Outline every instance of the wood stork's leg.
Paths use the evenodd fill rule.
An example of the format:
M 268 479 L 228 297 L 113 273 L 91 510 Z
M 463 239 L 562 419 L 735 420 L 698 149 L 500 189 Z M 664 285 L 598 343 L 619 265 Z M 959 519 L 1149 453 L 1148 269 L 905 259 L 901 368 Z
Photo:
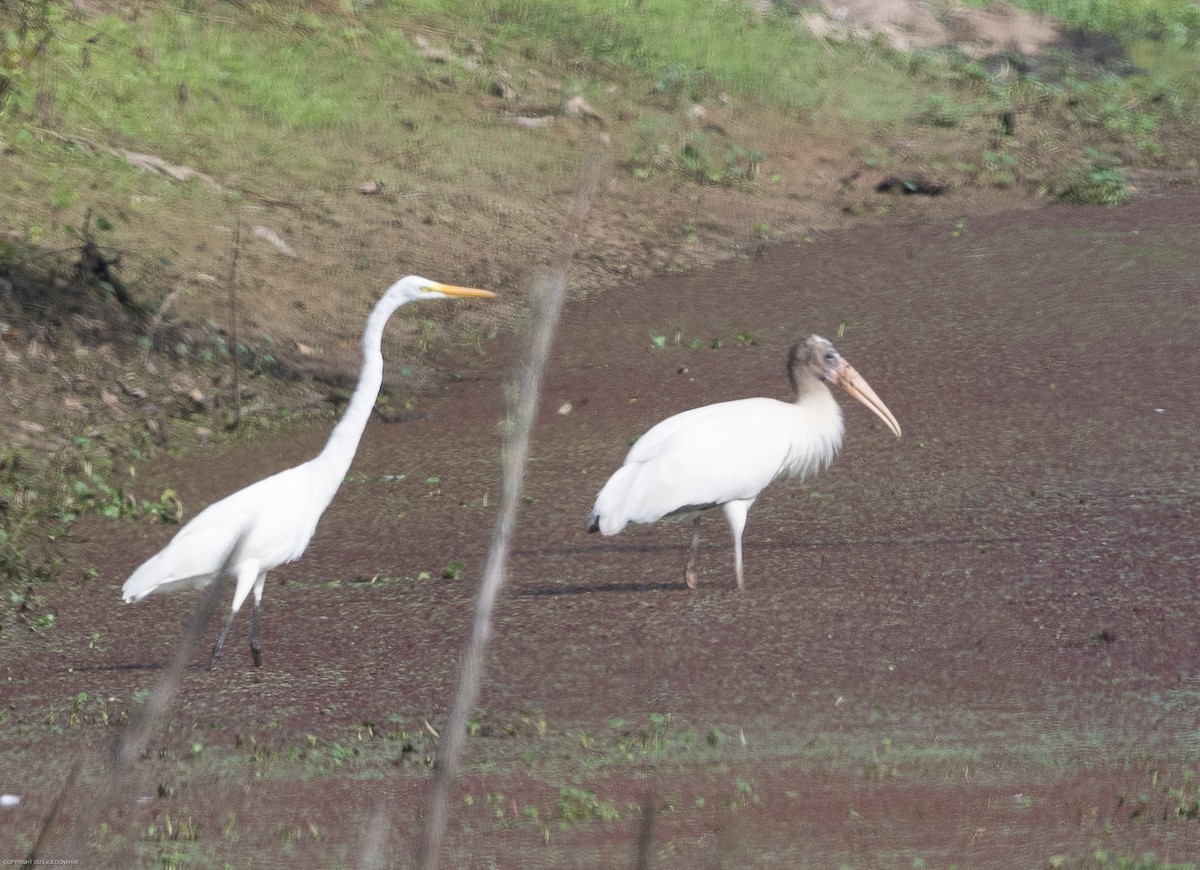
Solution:
M 753 505 L 754 499 L 729 501 L 723 505 L 724 513 L 733 535 L 736 579 L 739 591 L 744 590 L 742 547 L 742 534 L 744 529 L 749 508 Z
M 250 645 L 253 660 L 256 667 L 261 667 L 261 647 L 259 631 L 260 625 L 261 602 L 266 576 L 265 572 L 258 575 L 253 588 L 254 600 L 252 615 L 252 627 Z
M 236 585 L 230 614 L 215 644 L 209 666 L 210 671 L 215 668 L 221 657 L 226 637 L 237 613 L 254 585 L 259 573 L 257 560 L 248 560 L 238 564 L 236 568 Z
M 685 570 L 685 584 L 690 589 L 695 589 L 697 585 L 697 576 L 695 570 L 696 557 L 700 540 L 700 532 L 701 514 L 697 512 L 693 521 L 691 541 L 688 557 Z

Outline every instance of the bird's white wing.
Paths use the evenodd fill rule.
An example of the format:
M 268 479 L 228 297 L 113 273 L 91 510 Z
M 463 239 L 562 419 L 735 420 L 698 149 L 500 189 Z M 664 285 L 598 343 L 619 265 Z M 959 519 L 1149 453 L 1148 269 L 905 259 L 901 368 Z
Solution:
M 203 586 L 210 580 L 240 536 L 244 534 L 243 551 L 253 553 L 261 572 L 297 558 L 303 553 L 330 498 L 319 498 L 309 472 L 311 463 L 305 463 L 257 482 L 207 507 L 182 528 L 165 548 L 137 569 L 124 585 L 122 595 L 126 601 L 137 600 L 152 592 L 186 585 Z
M 594 511 L 602 533 L 613 534 L 629 522 L 652 522 L 672 513 L 706 508 L 729 501 L 756 497 L 771 481 L 782 474 L 805 473 L 801 454 L 810 452 L 804 447 L 804 423 L 799 406 L 765 398 L 752 398 L 706 406 L 684 412 L 660 422 L 633 445 L 624 463 L 598 495 Z

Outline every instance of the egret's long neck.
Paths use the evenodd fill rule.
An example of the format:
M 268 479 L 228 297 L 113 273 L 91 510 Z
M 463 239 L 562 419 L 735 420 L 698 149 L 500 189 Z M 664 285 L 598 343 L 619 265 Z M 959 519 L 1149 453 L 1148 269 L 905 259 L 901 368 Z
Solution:
M 363 363 L 358 382 L 342 417 L 333 430 L 327 443 L 314 462 L 320 464 L 336 488 L 344 478 L 350 466 L 382 384 L 383 362 L 381 346 L 384 327 L 397 306 L 389 304 L 380 304 L 371 312 L 362 338 Z

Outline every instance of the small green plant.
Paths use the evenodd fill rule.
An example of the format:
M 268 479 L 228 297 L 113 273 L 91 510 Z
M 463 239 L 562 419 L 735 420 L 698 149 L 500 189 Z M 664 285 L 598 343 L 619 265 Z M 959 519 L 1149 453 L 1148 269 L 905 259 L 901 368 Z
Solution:
M 90 462 L 84 459 L 82 476 L 72 481 L 60 510 L 59 519 L 69 523 L 88 513 L 95 513 L 112 519 L 148 516 L 160 521 L 174 523 L 181 519 L 183 511 L 182 504 L 172 488 L 165 489 L 157 500 L 139 500 L 119 486 L 112 486 L 93 468 Z
M 465 569 L 465 563 L 459 560 L 451 560 L 446 564 L 442 570 L 442 579 L 457 580 L 461 578 Z
M 471 736 L 478 736 L 482 734 L 487 722 L 488 716 L 485 710 L 477 708 L 469 718 L 467 724 L 467 733 Z
M 687 137 L 680 151 L 679 164 L 681 172 L 686 176 L 701 183 L 728 186 L 756 180 L 763 156 L 760 152 L 746 149 L 726 137 L 705 130 L 692 132 Z
M 557 817 L 566 822 L 596 819 L 603 821 L 619 821 L 620 815 L 615 802 L 610 799 L 601 799 L 593 792 L 578 787 L 562 787 L 556 806 Z
M 1163 820 L 1173 819 L 1193 821 L 1200 818 L 1200 786 L 1192 770 L 1183 772 L 1182 782 L 1177 785 L 1169 784 L 1155 772 L 1154 779 L 1154 786 L 1165 799 L 1163 814 Z
M 763 154 L 756 150 L 745 148 L 723 132 L 708 129 L 696 130 L 683 123 L 673 123 L 661 117 L 641 123 L 638 129 L 629 160 L 636 178 L 647 178 L 657 173 L 673 172 L 698 183 L 728 186 L 752 183 L 757 179 Z
M 1066 202 L 1077 204 L 1114 205 L 1127 203 L 1131 196 L 1126 177 L 1117 158 L 1105 155 L 1090 147 L 1085 150 L 1085 161 L 1069 168 L 1064 181 L 1057 191 L 1058 198 Z
M 752 785 L 747 780 L 737 779 L 732 795 L 725 802 L 726 808 L 732 811 L 738 811 L 760 802 L 759 796 L 754 793 Z
M 161 823 L 150 824 L 145 830 L 141 839 L 147 842 L 160 844 L 159 865 L 166 870 L 174 870 L 195 861 L 195 856 L 189 854 L 183 844 L 198 842 L 201 838 L 201 826 L 190 817 L 180 818 L 173 818 L 170 814 L 166 814 Z
M 69 716 L 68 724 L 73 728 L 79 727 L 84 708 L 88 700 L 88 693 L 81 691 L 75 697 L 71 712 Z
M 178 870 L 187 859 L 187 855 L 182 850 L 178 844 L 172 844 L 168 847 L 165 847 L 160 857 L 160 863 L 163 870 Z
M 667 740 L 672 718 L 671 714 L 650 713 L 649 718 L 649 727 L 638 733 L 641 741 L 643 752 L 650 754 L 663 754 L 667 747 Z
M 1129 818 L 1135 820 L 1142 819 L 1168 821 L 1174 820 L 1195 821 L 1200 818 L 1200 785 L 1193 771 L 1185 770 L 1177 781 L 1156 769 L 1151 771 L 1152 800 L 1151 794 L 1141 793 L 1132 801 L 1133 807 L 1129 812 Z M 1123 796 L 1118 799 L 1118 808 L 1130 801 Z
M 23 592 L 13 591 L 8 592 L 8 601 L 18 618 L 23 619 L 31 631 L 39 632 L 53 627 L 55 619 L 54 614 L 44 611 L 45 602 L 44 597 L 34 592 L 33 584 L 27 584 Z
M 998 187 L 1010 187 L 1016 183 L 1016 173 L 1018 165 L 1018 159 L 1012 154 L 1003 151 L 985 150 L 983 154 L 984 166 L 992 183 Z
M 892 752 L 892 742 L 890 738 L 883 738 L 880 743 L 873 751 L 873 760 L 863 765 L 862 774 L 864 779 L 877 782 L 898 778 L 900 774 L 899 769 L 895 762 L 895 758 Z
M 916 120 L 919 124 L 936 127 L 951 128 L 959 126 L 966 112 L 954 102 L 952 98 L 944 94 L 935 94 L 930 96 L 918 113 Z
M 671 63 L 659 73 L 653 88 L 655 94 L 664 98 L 671 107 L 684 102 L 693 102 L 702 98 L 706 76 L 703 69 L 676 63 Z
M 60 513 L 61 491 L 49 484 L 45 467 L 27 459 L 23 454 L 13 452 L 0 455 L 0 580 L 12 587 L 29 587 L 52 578 L 62 560 L 57 548 L 66 530 L 66 523 L 52 519 Z M 12 593 L 9 600 L 19 612 L 31 610 L 26 596 Z
M 630 157 L 630 162 L 635 178 L 646 179 L 656 172 L 669 169 L 674 163 L 673 150 L 669 144 L 676 137 L 668 120 L 660 116 L 655 116 L 640 123 L 636 129 Z

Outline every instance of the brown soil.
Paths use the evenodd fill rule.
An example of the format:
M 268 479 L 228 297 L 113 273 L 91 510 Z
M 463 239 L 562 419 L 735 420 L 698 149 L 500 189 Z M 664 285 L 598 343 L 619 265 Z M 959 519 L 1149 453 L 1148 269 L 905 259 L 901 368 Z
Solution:
M 1200 854 L 1195 782 L 1184 779 L 1199 755 L 1197 621 L 1200 401 L 1197 193 L 1182 189 L 1117 209 L 1052 207 L 979 216 L 937 207 L 921 219 L 819 234 L 708 270 L 629 281 L 568 305 L 543 396 L 521 525 L 451 831 L 446 867 L 632 867 L 643 830 L 648 867 L 1038 867 L 1061 855 L 1078 867 L 1097 850 L 1194 862 Z M 217 672 L 194 666 L 162 727 L 90 840 L 85 865 L 148 866 L 177 850 L 207 866 L 347 866 L 359 860 L 373 813 L 389 814 L 391 858 L 402 866 L 419 824 L 431 761 L 495 515 L 503 386 L 521 343 L 506 333 L 476 353 L 437 355 L 454 382 L 407 423 L 370 425 L 353 470 L 302 561 L 273 575 L 264 602 L 264 668 L 250 666 L 244 613 Z M 634 528 L 611 540 L 584 531 L 590 500 L 635 437 L 667 414 L 700 404 L 754 394 L 784 396 L 783 353 L 797 333 L 837 334 L 836 343 L 895 412 L 906 432 L 899 442 L 850 402 L 846 448 L 831 470 L 808 484 L 776 484 L 753 508 L 746 534 L 747 592 L 735 592 L 726 529 L 710 519 L 695 593 L 682 585 L 686 527 Z M 0 632 L 6 742 L 0 757 L 0 790 L 23 795 L 0 829 L 0 856 L 24 856 L 76 757 L 87 765 L 63 806 L 63 826 L 83 815 L 107 740 L 174 648 L 194 598 L 179 595 L 122 607 L 117 590 L 130 569 L 169 538 L 171 528 L 93 521 L 78 537 L 71 567 L 97 566 L 97 579 L 63 581 L 44 592 L 53 630 Z M 202 454 L 144 469 L 149 485 L 175 485 L 189 509 L 316 451 L 328 428 L 315 425 L 220 455 Z M 450 561 L 466 564 L 459 580 L 439 579 Z

